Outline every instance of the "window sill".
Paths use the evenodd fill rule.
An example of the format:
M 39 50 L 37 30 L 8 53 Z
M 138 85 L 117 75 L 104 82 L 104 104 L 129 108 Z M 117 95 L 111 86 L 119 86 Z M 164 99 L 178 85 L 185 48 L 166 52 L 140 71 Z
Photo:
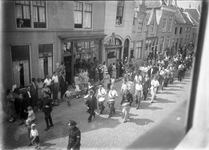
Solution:
M 31 28 L 33 27 L 27 28 L 18 28 L 16 27 L 17 30 L 23 30 L 27 31 L 34 30 L 47 30 L 49 28 L 45 27 L 47 28 Z
M 119 27 L 124 27 L 124 24 L 120 24 L 120 25 L 117 24 L 114 26 Z
M 93 28 L 74 28 L 74 30 L 93 30 Z

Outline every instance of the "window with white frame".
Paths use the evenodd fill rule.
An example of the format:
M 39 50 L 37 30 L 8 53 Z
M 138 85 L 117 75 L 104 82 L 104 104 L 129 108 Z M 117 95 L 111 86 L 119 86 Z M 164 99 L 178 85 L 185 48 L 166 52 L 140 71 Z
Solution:
M 179 33 L 181 36 L 182 32 L 182 27 L 180 27 Z
M 46 28 L 46 2 L 44 1 L 33 1 L 33 16 L 34 28 Z
M 136 42 L 135 55 L 136 59 L 141 59 L 142 55 L 142 43 L 144 42 L 140 41 L 138 41 Z
M 147 25 L 150 15 L 150 14 L 149 12 L 146 16 L 146 17 L 143 24 L 143 31 L 146 32 L 148 31 L 148 25 Z
M 171 17 L 168 22 L 168 32 L 171 32 L 172 31 L 172 27 L 173 21 Z
M 164 36 L 162 36 L 161 39 L 160 47 L 159 51 L 162 52 L 164 47 Z
M 143 23 L 144 19 L 143 18 L 139 18 L 138 23 L 138 32 L 142 32 L 143 27 Z
M 17 28 L 46 28 L 46 1 L 42 0 L 43 1 L 15 1 L 16 18 Z
M 162 31 L 165 32 L 166 30 L 166 28 L 167 18 L 165 18 L 167 17 L 163 18 L 163 22 Z
M 154 31 L 155 24 L 154 20 L 152 20 L 150 26 L 150 32 L 153 33 Z
M 75 2 L 74 5 L 74 28 L 80 28 L 91 29 L 92 27 L 92 4 L 88 3 L 79 2 Z
M 175 27 L 175 35 L 177 35 L 178 27 Z
M 116 24 L 119 25 L 123 24 L 123 20 L 124 6 L 124 1 L 118 1 L 117 5 L 117 9 L 116 20 Z
M 86 3 L 85 2 L 84 9 L 84 28 L 92 28 L 92 4 Z
M 168 36 L 166 40 L 165 48 L 169 47 L 170 40 L 170 36 Z
M 17 28 L 30 28 L 31 26 L 31 2 L 29 1 L 15 1 L 16 18 Z

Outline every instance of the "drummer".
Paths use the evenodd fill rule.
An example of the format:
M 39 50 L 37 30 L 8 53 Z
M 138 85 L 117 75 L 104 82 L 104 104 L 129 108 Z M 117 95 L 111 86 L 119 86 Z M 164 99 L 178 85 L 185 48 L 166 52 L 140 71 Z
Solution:
M 105 108 L 104 106 L 105 96 L 107 92 L 106 91 L 102 85 L 101 83 L 99 86 L 99 88 L 97 93 L 97 97 L 99 109 L 99 115 L 102 114 Z

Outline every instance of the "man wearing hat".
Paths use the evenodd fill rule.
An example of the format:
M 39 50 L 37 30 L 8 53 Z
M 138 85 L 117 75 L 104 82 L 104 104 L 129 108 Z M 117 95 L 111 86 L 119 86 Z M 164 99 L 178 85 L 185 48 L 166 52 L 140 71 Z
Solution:
M 94 94 L 94 92 L 95 91 L 91 90 L 88 92 L 90 93 L 88 98 L 86 102 L 87 107 L 89 108 L 88 112 L 90 115 L 88 119 L 89 124 L 90 123 L 93 115 L 95 119 L 95 110 L 97 106 L 97 103 L 96 98 Z
M 77 123 L 75 121 L 71 120 L 70 121 L 68 125 L 69 129 L 69 136 L 67 150 L 80 150 L 80 144 L 81 146 L 80 142 L 81 138 L 81 134 L 80 130 L 76 127 Z

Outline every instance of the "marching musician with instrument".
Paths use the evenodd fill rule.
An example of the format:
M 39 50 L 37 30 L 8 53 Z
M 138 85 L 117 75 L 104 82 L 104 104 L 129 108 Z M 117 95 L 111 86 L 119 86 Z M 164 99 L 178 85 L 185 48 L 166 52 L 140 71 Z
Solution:
M 105 100 L 105 96 L 107 93 L 105 89 L 103 87 L 101 83 L 99 86 L 99 88 L 97 93 L 97 97 L 99 109 L 99 115 L 102 114 L 105 108 L 104 104 Z

